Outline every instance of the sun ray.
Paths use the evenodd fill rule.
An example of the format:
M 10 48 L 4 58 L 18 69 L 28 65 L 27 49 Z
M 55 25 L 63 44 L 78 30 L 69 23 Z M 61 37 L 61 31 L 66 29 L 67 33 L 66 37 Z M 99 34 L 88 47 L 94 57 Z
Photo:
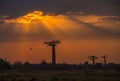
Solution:
M 27 34 L 28 33 L 29 33 L 31 29 L 35 29 L 33 31 L 39 30 L 41 29 L 41 25 L 42 26 L 48 30 L 55 36 L 58 37 L 56 36 L 60 30 L 62 32 L 68 34 L 69 34 L 70 30 L 69 32 L 70 28 L 72 31 L 73 27 L 72 27 L 74 24 L 75 26 L 74 22 L 72 22 L 66 17 L 68 16 L 60 15 L 47 15 L 46 13 L 46 15 L 41 11 L 34 11 L 32 12 L 17 18 L 9 20 L 5 20 L 6 23 L 18 23 L 16 24 L 20 26 L 17 26 L 17 27 L 22 29 L 23 33 Z M 69 25 L 73 25 L 70 27 Z
M 15 30 L 19 32 L 20 32 L 27 37 L 32 36 L 40 36 L 44 35 L 48 37 L 60 38 L 61 39 L 65 37 L 71 38 L 71 37 L 75 38 L 79 36 L 79 37 L 83 37 L 85 36 L 87 37 L 89 35 L 94 35 L 100 33 L 105 33 L 105 32 L 110 34 L 111 33 L 105 30 L 107 30 L 111 28 L 106 24 L 107 23 L 112 23 L 109 21 L 103 19 L 109 18 L 109 16 L 104 16 L 88 15 L 61 15 L 63 14 L 55 15 L 45 14 L 41 11 L 33 11 L 33 12 L 26 14 L 17 18 L 5 20 L 4 22 L 6 23 L 10 23 L 11 24 L 12 22 L 12 26 L 14 23 Z M 118 28 L 119 22 L 116 26 L 116 30 L 114 27 L 115 30 L 119 31 Z M 105 23 L 104 23 L 105 20 L 107 22 Z M 115 17 L 110 17 L 112 18 L 114 18 Z M 114 25 L 113 22 L 112 24 Z

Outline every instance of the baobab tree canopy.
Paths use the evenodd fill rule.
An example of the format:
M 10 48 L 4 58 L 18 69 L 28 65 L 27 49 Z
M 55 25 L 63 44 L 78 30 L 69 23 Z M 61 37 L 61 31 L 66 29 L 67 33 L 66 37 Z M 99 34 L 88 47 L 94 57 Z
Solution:
M 89 56 L 90 61 L 91 60 L 94 60 L 98 58 L 97 56 Z
M 43 42 L 49 46 L 55 46 L 60 43 L 62 42 L 59 40 L 52 40 L 54 41 L 45 42 Z

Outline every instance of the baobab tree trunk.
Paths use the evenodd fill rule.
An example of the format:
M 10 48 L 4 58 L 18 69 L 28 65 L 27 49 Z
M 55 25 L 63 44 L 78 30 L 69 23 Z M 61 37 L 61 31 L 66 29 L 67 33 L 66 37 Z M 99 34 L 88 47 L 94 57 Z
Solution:
M 106 58 L 104 58 L 104 63 L 106 66 L 107 63 Z
M 102 57 L 104 61 L 104 65 L 107 65 L 107 56 L 106 55 L 102 56 Z
M 52 48 L 52 65 L 55 66 L 56 64 L 56 55 L 55 52 L 56 54 L 55 49 L 55 45 L 53 45 Z
M 95 65 L 95 59 L 93 59 L 93 65 Z

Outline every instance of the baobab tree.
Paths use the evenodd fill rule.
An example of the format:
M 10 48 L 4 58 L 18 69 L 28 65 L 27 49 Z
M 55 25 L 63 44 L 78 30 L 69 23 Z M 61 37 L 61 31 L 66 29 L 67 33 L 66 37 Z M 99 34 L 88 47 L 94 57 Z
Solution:
M 95 64 L 95 60 L 99 58 L 96 56 L 89 56 L 89 58 L 93 63 L 94 66 Z
M 107 63 L 107 56 L 105 54 L 104 56 L 100 56 L 102 57 L 104 61 L 104 65 L 108 64 Z
M 43 43 L 47 44 L 47 45 L 52 47 L 52 65 L 55 66 L 56 64 L 56 51 L 55 47 L 60 43 L 62 42 L 59 40 L 52 40 L 54 41 L 45 42 Z

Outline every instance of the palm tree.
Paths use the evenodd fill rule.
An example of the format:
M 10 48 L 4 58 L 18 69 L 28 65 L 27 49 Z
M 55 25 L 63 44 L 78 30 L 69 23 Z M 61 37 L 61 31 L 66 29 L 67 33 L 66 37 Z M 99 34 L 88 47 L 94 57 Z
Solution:
M 105 54 L 104 56 L 100 56 L 102 57 L 104 61 L 104 65 L 108 64 L 107 63 L 107 56 Z
M 94 66 L 95 64 L 95 60 L 99 58 L 96 56 L 89 56 L 89 58 L 93 63 Z
M 47 44 L 47 45 L 52 47 L 52 65 L 55 66 L 56 64 L 56 52 L 55 47 L 60 43 L 62 42 L 58 40 L 52 40 L 54 41 L 45 42 L 43 43 Z

